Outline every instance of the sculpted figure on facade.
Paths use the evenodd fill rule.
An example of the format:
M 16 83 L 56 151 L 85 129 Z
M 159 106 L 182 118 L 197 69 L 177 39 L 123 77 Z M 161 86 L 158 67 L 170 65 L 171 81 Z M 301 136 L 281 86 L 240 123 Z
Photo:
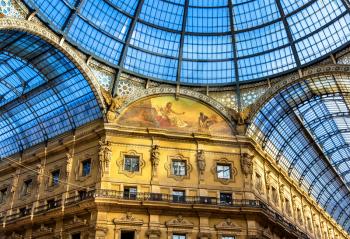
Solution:
M 258 174 L 256 174 L 255 181 L 255 187 L 257 191 L 261 194 L 263 194 L 263 189 L 262 191 L 263 186 L 262 177 Z
M 107 107 L 106 117 L 108 122 L 113 122 L 116 120 L 117 116 L 116 112 L 117 112 L 118 108 L 119 110 L 123 104 L 126 100 L 127 97 L 125 96 L 120 96 L 112 97 L 111 93 L 107 91 L 102 87 L 100 87 L 101 92 L 104 100 Z
M 241 166 L 242 170 L 245 175 L 252 175 L 253 173 L 253 161 L 254 155 L 251 155 L 247 153 L 243 153 L 241 156 Z
M 270 174 L 271 172 L 270 171 L 266 171 L 266 186 L 267 190 L 270 190 L 271 183 Z
M 70 173 L 72 169 L 73 159 L 73 155 L 70 153 L 66 153 L 66 178 L 68 179 Z
M 111 143 L 107 141 L 104 141 L 100 140 L 99 143 L 100 144 L 99 155 L 100 170 L 101 176 L 102 176 L 109 173 L 109 167 L 112 156 Z
M 204 150 L 198 150 L 197 153 L 197 162 L 199 171 L 201 175 L 203 175 L 206 167 L 205 155 Z
M 37 164 L 36 167 L 37 177 L 36 181 L 37 185 L 40 185 L 41 183 L 44 171 L 44 166 L 43 168 L 42 164 Z
M 14 172 L 12 182 L 11 189 L 11 193 L 14 193 L 16 190 L 18 186 L 19 181 L 19 177 L 20 171 L 18 168 L 15 173 Z
M 160 158 L 160 150 L 158 145 L 153 145 L 151 151 L 151 158 L 152 168 L 152 172 L 153 176 L 156 176 L 157 174 L 157 169 L 159 164 Z

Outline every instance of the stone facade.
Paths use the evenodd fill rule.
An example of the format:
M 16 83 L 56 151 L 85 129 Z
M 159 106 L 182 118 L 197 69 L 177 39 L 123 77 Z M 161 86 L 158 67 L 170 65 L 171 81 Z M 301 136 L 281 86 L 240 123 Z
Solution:
M 8 192 L 0 205 L 1 219 L 3 226 L 0 230 L 0 238 L 59 238 L 70 239 L 79 234 L 81 238 L 122 239 L 129 231 L 136 239 L 147 238 L 172 238 L 173 234 L 185 235 L 189 238 L 222 238 L 230 236 L 235 239 L 248 238 L 348 238 L 320 208 L 291 181 L 280 169 L 245 137 L 226 139 L 206 137 L 197 138 L 190 135 L 166 134 L 132 132 L 127 128 L 96 121 L 94 124 L 82 127 L 75 132 L 75 136 L 69 135 L 63 136 L 45 146 L 38 146 L 26 151 L 23 155 L 10 157 L 17 161 L 20 156 L 23 167 L 5 160 L 0 165 L 0 189 L 7 188 Z M 166 170 L 170 159 L 180 155 L 192 169 L 186 171 L 186 176 L 179 178 L 172 176 L 172 171 Z M 229 181 L 217 180 L 216 166 L 218 162 L 231 166 L 234 173 Z M 124 166 L 125 154 L 140 158 L 139 172 L 129 173 Z M 110 151 L 108 172 L 100 173 L 101 149 L 106 144 Z M 89 160 L 92 169 L 87 175 L 83 175 L 82 167 L 85 160 Z M 59 184 L 52 185 L 52 172 L 59 170 Z M 175 192 L 183 192 L 183 197 L 175 197 Z M 26 188 L 26 182 L 31 181 L 30 189 Z M 260 183 L 256 182 L 256 176 L 260 175 Z M 205 159 L 205 166 L 199 162 Z M 221 195 L 229 196 L 229 201 Z

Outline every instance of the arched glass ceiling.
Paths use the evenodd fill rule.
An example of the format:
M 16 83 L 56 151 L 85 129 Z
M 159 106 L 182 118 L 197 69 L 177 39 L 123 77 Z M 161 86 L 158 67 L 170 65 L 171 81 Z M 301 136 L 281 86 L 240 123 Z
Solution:
M 315 78 L 298 83 L 279 93 L 264 106 L 255 117 L 247 133 L 258 142 L 290 175 L 294 179 L 298 181 L 303 189 L 307 192 L 346 230 L 350 232 L 350 142 L 350 80 L 349 76 L 338 75 L 334 76 L 329 75 Z
M 343 0 L 178 0 L 52 0 L 23 0 L 31 8 L 37 10 L 40 18 L 49 24 L 53 29 L 62 34 L 73 44 L 94 57 L 122 70 L 155 79 L 184 84 L 229 84 L 259 80 L 297 69 L 318 60 L 348 43 L 350 39 L 350 21 L 349 8 Z
M 61 52 L 38 37 L 15 31 L 2 31 L 0 35 L 0 146 L 0 158 L 16 153 L 44 141 L 96 119 L 102 117 L 97 101 L 87 81 L 74 64 Z

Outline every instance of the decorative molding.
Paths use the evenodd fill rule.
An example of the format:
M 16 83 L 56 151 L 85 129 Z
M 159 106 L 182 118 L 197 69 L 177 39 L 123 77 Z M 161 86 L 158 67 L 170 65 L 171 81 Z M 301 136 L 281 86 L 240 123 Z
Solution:
M 263 187 L 262 177 L 260 173 L 256 172 L 255 173 L 255 188 L 259 194 L 263 195 L 264 194 Z
M 126 152 L 121 152 L 120 157 L 120 159 L 116 161 L 117 165 L 119 169 L 119 173 L 122 174 L 126 175 L 126 176 L 131 178 L 135 176 L 136 175 L 142 175 L 142 169 L 145 165 L 145 161 L 143 159 L 143 155 L 142 153 L 138 153 L 134 150 L 130 150 Z M 125 156 L 129 156 L 127 155 L 133 156 L 137 156 L 139 159 L 139 171 L 133 171 L 131 172 L 124 169 L 125 161 Z
M 127 96 L 120 96 L 112 97 L 111 93 L 106 90 L 101 86 L 100 89 L 102 95 L 106 106 L 107 108 L 106 116 L 107 122 L 115 122 L 117 118 L 118 114 L 118 111 L 122 106 L 126 100 L 127 98 Z
M 271 171 L 266 171 L 265 178 L 266 176 L 266 187 L 267 191 L 269 191 L 271 186 L 271 179 L 270 175 Z
M 216 230 L 221 231 L 226 231 L 237 232 L 241 232 L 242 230 L 242 228 L 234 223 L 231 218 L 228 218 L 215 225 Z
M 169 228 L 170 227 L 174 228 L 175 227 L 183 229 L 186 228 L 193 228 L 194 226 L 194 224 L 186 219 L 181 216 L 183 215 L 178 215 L 177 218 L 172 219 L 166 222 L 166 226 Z
M 151 152 L 151 157 L 150 157 L 152 165 L 152 177 L 156 177 L 158 173 L 157 171 L 160 159 L 160 152 L 159 145 L 152 145 Z
M 205 154 L 204 150 L 198 150 L 196 156 L 198 168 L 200 175 L 201 176 L 203 176 L 206 168 L 206 165 Z
M 74 216 L 68 223 L 64 225 L 64 229 L 67 231 L 68 231 L 75 228 L 83 227 L 88 226 L 87 221 L 86 219 L 82 219 L 77 216 Z
M 71 173 L 73 161 L 73 155 L 71 153 L 67 152 L 66 155 L 66 169 L 65 174 L 66 174 L 65 176 L 67 181 L 68 181 L 70 173 Z
M 10 194 L 10 185 L 6 183 L 4 185 L 3 183 L 0 187 L 0 190 L 2 190 L 6 189 L 6 194 L 4 195 L 0 195 L 4 197 L 0 198 L 0 205 L 3 204 L 4 204 L 8 201 L 5 201 L 9 198 Z
M 264 228 L 262 234 L 264 238 L 272 239 L 273 237 L 273 235 L 271 231 L 271 229 L 268 225 L 268 227 Z
M 232 182 L 235 182 L 235 178 L 237 174 L 237 170 L 234 166 L 234 165 L 233 161 L 231 161 L 226 158 L 222 158 L 222 159 L 215 160 L 215 162 L 213 165 L 211 169 L 211 171 L 214 176 L 214 181 L 220 182 L 221 183 L 225 185 L 226 185 Z M 218 164 L 222 164 L 229 165 L 231 170 L 230 175 L 231 175 L 230 179 L 218 178 L 217 170 L 217 166 Z
M 168 156 L 167 162 L 164 166 L 167 172 L 168 177 L 172 178 L 178 181 L 181 181 L 185 179 L 189 179 L 190 178 L 190 174 L 193 168 L 188 157 L 184 157 L 183 155 L 179 154 L 178 154 L 174 156 Z M 181 176 L 173 174 L 173 168 L 172 164 L 173 160 L 178 160 L 187 162 L 186 163 L 186 175 Z
M 126 225 L 124 224 L 135 226 L 140 226 L 144 224 L 143 220 L 141 219 L 137 219 L 133 216 L 131 212 L 126 212 L 126 214 L 120 218 L 119 219 L 115 218 L 113 219 L 113 223 L 116 225 Z
M 15 173 L 14 172 L 13 177 L 11 185 L 11 190 L 10 188 L 11 193 L 15 193 L 18 187 L 19 180 L 20 170 L 21 169 L 17 169 Z
M 101 178 L 106 175 L 109 175 L 110 161 L 111 163 L 112 156 L 111 143 L 108 141 L 99 140 L 99 153 L 98 151 L 99 158 L 99 169 L 101 177 Z
M 15 232 L 11 232 L 13 233 L 7 238 L 12 239 L 23 239 L 24 238 L 23 235 L 19 234 Z
M 253 161 L 254 155 L 251 155 L 247 153 L 243 153 L 240 158 L 241 163 L 241 167 L 242 171 L 246 176 L 248 175 L 252 175 L 253 173 Z
M 145 234 L 150 238 L 159 238 L 161 234 L 161 232 L 159 228 L 151 228 L 147 230 Z
M 36 165 L 36 170 L 35 168 L 37 176 L 36 178 L 36 182 L 38 186 L 37 188 L 39 189 L 40 184 L 41 184 L 43 176 L 44 176 L 44 166 L 40 163 Z
M 198 239 L 204 238 L 211 239 L 212 238 L 212 234 L 209 232 L 199 232 L 197 236 Z
M 39 237 L 47 235 L 53 233 L 53 228 L 45 226 L 45 224 L 41 224 L 39 229 L 37 229 L 34 233 L 33 231 L 32 235 L 34 238 L 36 237 Z

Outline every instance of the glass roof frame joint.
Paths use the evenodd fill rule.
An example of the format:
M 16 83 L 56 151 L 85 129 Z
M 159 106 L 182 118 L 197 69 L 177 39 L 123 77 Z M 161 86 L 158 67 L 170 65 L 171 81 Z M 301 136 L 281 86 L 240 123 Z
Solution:
M 242 108 L 241 98 L 240 89 L 239 75 L 238 64 L 238 57 L 236 39 L 235 34 L 233 10 L 233 4 L 232 0 L 228 0 L 229 15 L 230 21 L 230 27 L 232 42 L 232 48 L 234 56 L 233 61 L 234 61 L 235 73 L 236 90 L 237 106 L 238 112 L 240 112 Z
M 288 40 L 292 50 L 296 64 L 298 69 L 301 69 L 301 62 L 295 45 L 292 34 L 283 9 L 281 2 L 281 0 L 276 0 L 276 4 L 282 20 L 287 36 Z
M 122 49 L 118 62 L 119 69 L 112 85 L 112 95 L 114 98 L 117 94 L 118 82 L 120 78 L 120 76 L 123 70 L 124 64 L 124 63 L 131 40 L 134 30 L 140 16 L 143 4 L 144 4 L 145 0 L 139 0 L 135 13 L 128 30 L 126 37 L 125 43 Z
M 179 50 L 178 62 L 176 80 L 177 84 L 180 84 L 181 78 L 181 74 L 183 57 L 183 53 L 185 37 L 187 20 L 188 15 L 189 1 L 190 0 L 185 0 L 185 3 L 183 16 L 182 23 L 181 34 Z
M 71 26 L 74 21 L 75 18 L 80 9 L 83 4 L 82 3 L 86 0 L 76 0 L 76 2 L 74 8 L 72 9 L 71 10 L 67 18 L 63 24 L 60 30 L 61 30 L 63 34 L 64 31 L 68 31 L 68 30 Z

